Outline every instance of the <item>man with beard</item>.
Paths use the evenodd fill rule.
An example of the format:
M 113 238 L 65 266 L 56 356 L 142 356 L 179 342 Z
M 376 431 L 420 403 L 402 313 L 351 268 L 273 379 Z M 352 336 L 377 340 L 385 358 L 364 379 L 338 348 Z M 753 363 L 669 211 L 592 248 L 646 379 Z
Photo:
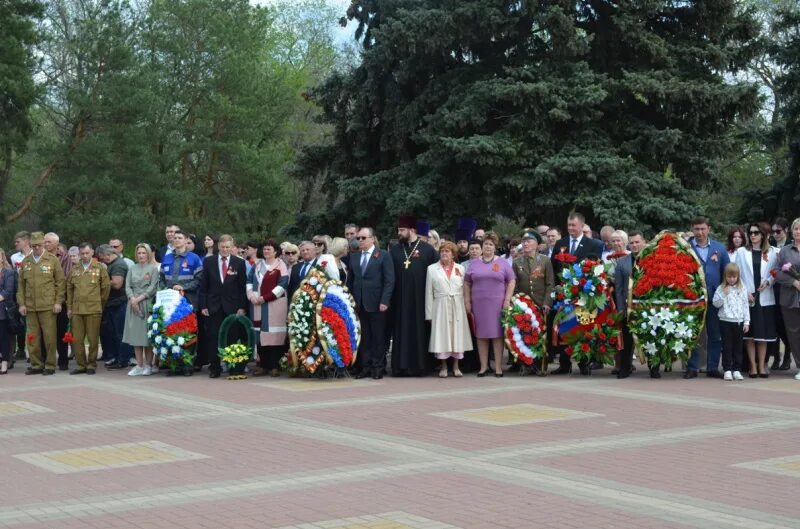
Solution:
M 438 261 L 437 252 L 427 243 L 418 238 L 416 231 L 417 226 L 415 217 L 401 216 L 399 220 L 398 237 L 400 243 L 391 248 L 390 252 L 395 272 L 395 286 L 391 306 L 393 310 L 393 339 L 391 363 L 392 367 L 392 376 L 418 376 L 428 371 L 431 355 L 428 354 L 429 330 L 425 321 L 425 292 L 427 268 Z

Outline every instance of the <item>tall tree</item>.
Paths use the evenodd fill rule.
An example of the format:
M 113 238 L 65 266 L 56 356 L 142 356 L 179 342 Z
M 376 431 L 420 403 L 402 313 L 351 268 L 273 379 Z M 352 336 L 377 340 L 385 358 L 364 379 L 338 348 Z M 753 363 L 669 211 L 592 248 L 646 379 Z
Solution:
M 5 203 L 6 193 L 11 176 L 15 155 L 23 153 L 26 149 L 28 139 L 32 132 L 32 123 L 29 112 L 40 92 L 33 79 L 34 68 L 36 63 L 33 54 L 34 45 L 39 42 L 40 36 L 36 29 L 36 20 L 42 15 L 43 7 L 38 0 L 4 0 L 0 5 L 0 95 L 0 204 Z
M 695 192 L 718 180 L 720 159 L 738 145 L 732 126 L 758 111 L 756 87 L 749 83 L 731 81 L 727 76 L 747 66 L 755 51 L 751 44 L 759 28 L 748 11 L 738 10 L 735 0 L 617 2 L 605 0 L 534 2 L 511 0 L 403 1 L 353 0 L 347 18 L 358 23 L 364 58 L 354 70 L 334 76 L 314 93 L 327 121 L 336 127 L 331 142 L 306 151 L 298 172 L 324 174 L 332 208 L 298 218 L 299 223 L 333 224 L 348 218 L 388 226 L 394 214 L 410 210 L 449 227 L 457 215 L 470 214 L 485 218 L 494 213 L 558 222 L 574 207 L 587 213 L 590 218 L 625 227 L 653 228 L 684 223 L 696 210 Z

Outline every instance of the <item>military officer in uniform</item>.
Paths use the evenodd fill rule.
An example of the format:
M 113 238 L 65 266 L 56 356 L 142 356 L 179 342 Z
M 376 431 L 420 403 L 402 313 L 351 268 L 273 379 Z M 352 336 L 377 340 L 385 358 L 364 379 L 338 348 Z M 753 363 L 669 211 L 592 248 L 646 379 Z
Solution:
M 51 375 L 55 373 L 56 361 L 56 316 L 61 312 L 65 296 L 65 280 L 63 270 L 58 258 L 44 250 L 44 234 L 40 232 L 33 232 L 30 241 L 32 252 L 21 261 L 17 299 L 20 314 L 26 317 L 30 360 L 31 366 L 26 370 L 26 375 L 38 374 Z M 43 366 L 41 355 L 41 339 L 43 335 L 47 354 Z
M 77 265 L 73 266 L 66 281 L 67 314 L 71 321 L 71 327 L 74 339 L 73 346 L 77 367 L 70 372 L 71 375 L 84 374 L 95 374 L 102 314 L 104 306 L 109 296 L 110 290 L 110 279 L 105 267 L 93 260 L 94 251 L 90 243 L 82 243 L 79 248 L 80 261 Z M 85 349 L 85 341 L 87 337 L 89 342 L 88 359 Z
M 522 293 L 528 295 L 542 311 L 549 327 L 551 319 L 549 315 L 553 302 L 551 296 L 555 283 L 553 266 L 549 258 L 537 251 L 543 240 L 540 234 L 533 230 L 526 230 L 522 235 L 522 254 L 513 260 L 512 265 L 516 280 L 515 293 Z M 534 364 L 531 370 L 536 373 L 540 372 L 539 368 Z

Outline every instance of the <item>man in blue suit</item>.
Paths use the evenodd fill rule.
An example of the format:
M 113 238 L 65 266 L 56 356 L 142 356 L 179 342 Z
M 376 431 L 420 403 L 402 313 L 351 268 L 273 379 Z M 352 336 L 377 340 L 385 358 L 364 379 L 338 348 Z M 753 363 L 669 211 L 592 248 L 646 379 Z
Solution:
M 387 313 L 394 288 L 395 280 L 394 267 L 389 253 L 381 251 L 375 244 L 373 228 L 362 227 L 356 236 L 359 246 L 359 252 L 351 255 L 351 272 L 347 276 L 347 282 L 355 301 L 361 323 L 362 336 L 358 354 L 361 371 L 355 376 L 359 379 L 370 376 L 374 379 L 382 379 L 385 366 L 385 334 Z
M 294 293 L 299 287 L 301 283 L 308 273 L 317 263 L 317 259 L 314 254 L 314 244 L 309 241 L 302 241 L 298 246 L 300 255 L 300 259 L 291 269 L 288 287 L 288 298 L 290 303 Z
M 698 346 L 693 349 L 684 378 L 689 379 L 698 377 L 698 365 L 701 361 L 702 353 L 705 349 L 707 356 L 706 361 L 707 377 L 722 378 L 719 367 L 722 346 L 718 310 L 710 302 L 724 275 L 725 266 L 730 262 L 728 254 L 724 245 L 709 238 L 710 228 L 709 218 L 700 216 L 692 220 L 692 230 L 694 237 L 689 241 L 704 267 L 706 286 L 706 297 L 707 309 L 705 330 L 700 337 Z

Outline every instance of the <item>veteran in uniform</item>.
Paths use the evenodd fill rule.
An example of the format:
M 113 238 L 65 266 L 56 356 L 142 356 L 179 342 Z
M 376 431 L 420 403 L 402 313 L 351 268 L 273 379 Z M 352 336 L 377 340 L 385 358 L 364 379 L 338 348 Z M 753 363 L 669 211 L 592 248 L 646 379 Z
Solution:
M 26 370 L 26 375 L 38 374 L 51 375 L 55 373 L 57 344 L 56 317 L 61 311 L 65 295 L 65 280 L 63 270 L 58 258 L 44 250 L 44 234 L 40 232 L 33 232 L 30 242 L 32 250 L 22 261 L 19 268 L 19 283 L 17 298 L 20 315 L 27 317 L 27 331 L 31 366 Z M 41 340 L 43 336 L 47 354 L 43 364 L 41 354 Z
M 80 260 L 78 264 L 73 266 L 66 281 L 67 314 L 70 319 L 73 336 L 73 346 L 77 367 L 70 372 L 71 375 L 84 374 L 95 374 L 101 323 L 103 308 L 109 296 L 110 290 L 110 279 L 107 271 L 101 264 L 93 260 L 94 251 L 90 243 L 82 243 L 79 249 Z M 88 337 L 89 344 L 88 359 L 85 348 L 85 341 Z
M 512 266 L 516 278 L 515 293 L 522 293 L 528 295 L 542 311 L 549 329 L 551 322 L 550 311 L 553 302 L 551 295 L 554 289 L 555 280 L 553 266 L 547 255 L 538 252 L 538 247 L 542 244 L 543 238 L 535 230 L 527 230 L 522 235 L 523 254 L 513 259 Z M 532 372 L 539 372 L 538 366 L 533 365 Z

